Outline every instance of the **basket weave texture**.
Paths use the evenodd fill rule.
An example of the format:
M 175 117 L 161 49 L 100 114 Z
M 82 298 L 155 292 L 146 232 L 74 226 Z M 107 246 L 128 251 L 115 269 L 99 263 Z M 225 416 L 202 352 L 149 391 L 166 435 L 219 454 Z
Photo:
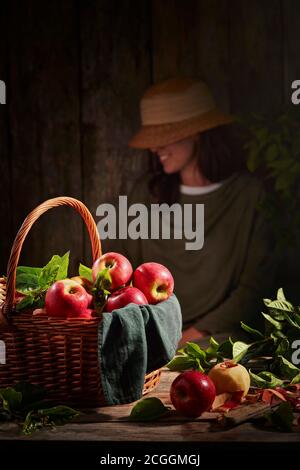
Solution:
M 101 243 L 95 222 L 90 212 L 82 202 L 76 199 L 68 197 L 57 197 L 46 201 L 34 209 L 25 219 L 14 241 L 8 264 L 6 281 L 0 278 L 0 339 L 5 343 L 5 364 L 0 364 L 0 388 L 12 386 L 21 381 L 27 381 L 34 384 L 39 384 L 47 389 L 49 399 L 61 403 L 80 406 L 106 406 L 101 383 L 101 373 L 99 363 L 99 354 L 101 354 L 98 337 L 99 324 L 102 320 L 101 316 L 90 319 L 78 319 L 70 320 L 49 318 L 41 316 L 33 316 L 30 310 L 15 313 L 15 297 L 16 271 L 23 243 L 34 222 L 45 212 L 52 208 L 64 205 L 70 206 L 80 214 L 84 221 L 88 231 L 91 243 L 93 262 L 102 254 Z M 155 370 L 145 376 L 144 394 L 150 391 L 159 383 L 161 371 Z

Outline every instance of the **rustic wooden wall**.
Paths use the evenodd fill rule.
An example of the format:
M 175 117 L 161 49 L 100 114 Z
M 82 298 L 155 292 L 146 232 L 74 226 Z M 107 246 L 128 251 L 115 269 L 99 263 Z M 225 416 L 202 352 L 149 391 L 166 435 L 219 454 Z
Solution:
M 2 0 L 0 15 L 0 77 L 7 83 L 7 104 L 0 106 L 1 217 L 0 272 L 4 272 L 13 238 L 25 215 L 41 201 L 59 195 L 70 195 L 83 200 L 94 214 L 98 205 L 128 192 L 136 176 L 144 169 L 147 159 L 146 153 L 128 149 L 126 143 L 138 125 L 138 104 L 140 95 L 151 82 L 179 74 L 202 77 L 210 84 L 221 107 L 235 113 L 276 109 L 290 100 L 290 81 L 300 77 L 299 45 L 300 41 L 300 5 L 298 0 L 143 0 L 52 1 L 47 3 L 34 0 Z M 60 208 L 46 215 L 36 224 L 24 246 L 22 264 L 41 265 L 54 253 L 62 253 L 70 248 L 74 262 L 90 262 L 88 241 L 77 216 L 69 209 Z

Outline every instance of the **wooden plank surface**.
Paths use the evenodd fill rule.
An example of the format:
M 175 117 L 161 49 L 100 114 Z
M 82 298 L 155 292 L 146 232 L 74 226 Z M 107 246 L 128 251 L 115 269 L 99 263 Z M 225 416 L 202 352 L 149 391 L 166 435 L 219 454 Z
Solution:
M 56 196 L 66 195 L 81 198 L 81 162 L 79 142 L 78 47 L 77 24 L 72 0 L 50 2 L 45 5 L 35 0 L 20 3 L 13 0 L 10 4 L 10 14 L 6 19 L 9 23 L 10 71 L 10 94 L 9 105 L 12 146 L 12 177 L 13 209 L 14 235 L 29 212 L 44 200 Z M 61 254 L 70 249 L 74 258 L 79 257 L 82 250 L 82 228 L 80 218 L 70 209 L 61 208 L 47 213 L 37 222 L 26 241 L 22 255 L 23 264 L 43 266 L 55 252 Z
M 81 415 L 73 421 L 65 426 L 50 430 L 43 430 L 30 436 L 23 436 L 20 432 L 20 428 L 14 423 L 0 424 L 0 442 L 13 440 L 52 441 L 113 442 L 126 442 L 130 441 L 139 442 L 204 442 L 271 443 L 295 443 L 300 442 L 300 433 L 284 433 L 258 428 L 255 424 L 248 422 L 226 429 L 214 425 L 218 413 L 205 413 L 200 417 L 194 420 L 181 416 L 175 412 L 158 421 L 146 423 L 130 422 L 129 415 L 134 404 L 129 404 L 95 409 L 83 410 Z M 177 374 L 164 369 L 161 381 L 157 388 L 146 396 L 155 396 L 161 399 L 166 406 L 170 406 L 169 393 L 170 386 Z
M 159 0 L 153 0 L 153 73 L 154 81 L 157 81 L 180 75 L 198 77 L 204 79 L 212 89 L 218 104 L 224 111 L 229 110 L 229 38 L 228 29 L 229 25 L 228 4 L 227 0 L 189 0 L 185 2 L 178 0 L 167 0 L 163 2 Z
M 99 0 L 101 1 L 80 2 L 81 80 L 82 118 L 83 198 L 95 218 L 97 205 L 116 201 L 119 194 L 127 195 L 132 186 L 133 182 L 147 164 L 147 156 L 144 151 L 129 149 L 127 143 L 139 126 L 139 99 L 151 81 L 150 28 L 150 2 L 121 2 L 114 0 Z M 90 246 L 86 245 L 86 255 L 90 254 Z
M 230 10 L 230 48 L 231 104 L 233 113 L 266 112 L 279 109 L 283 102 L 283 79 L 282 69 L 283 65 L 281 4 L 280 0 L 270 1 L 254 0 L 250 2 L 237 0 L 232 0 L 228 2 Z
M 0 277 L 6 272 L 6 266 L 8 259 L 8 253 L 10 252 L 12 241 L 12 203 L 11 180 L 11 160 L 9 138 L 9 125 L 8 102 L 10 99 L 10 89 L 8 77 L 8 27 L 7 22 L 8 8 L 8 0 L 6 0 L 1 4 L 0 27 L 1 34 L 0 47 L 0 80 L 4 81 L 8 87 L 6 90 L 6 105 L 0 104 L 0 134 L 1 138 L 0 151 L 0 161 L 1 189 L 0 206 L 1 228 L 0 257 Z

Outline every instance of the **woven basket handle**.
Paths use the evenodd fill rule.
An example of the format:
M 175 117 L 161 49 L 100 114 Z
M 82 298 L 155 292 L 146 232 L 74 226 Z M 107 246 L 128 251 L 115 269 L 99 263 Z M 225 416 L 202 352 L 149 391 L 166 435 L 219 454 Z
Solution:
M 6 317 L 13 311 L 15 294 L 16 280 L 16 271 L 23 243 L 29 231 L 37 219 L 45 212 L 55 207 L 67 205 L 75 209 L 80 214 L 84 221 L 88 230 L 92 248 L 92 256 L 94 261 L 102 255 L 101 247 L 101 243 L 95 222 L 91 214 L 85 205 L 78 200 L 70 197 L 57 197 L 47 200 L 38 206 L 27 216 L 18 232 L 13 244 L 8 263 L 7 270 L 6 298 L 1 311 L 0 308 L 0 319 L 1 321 L 1 316 Z

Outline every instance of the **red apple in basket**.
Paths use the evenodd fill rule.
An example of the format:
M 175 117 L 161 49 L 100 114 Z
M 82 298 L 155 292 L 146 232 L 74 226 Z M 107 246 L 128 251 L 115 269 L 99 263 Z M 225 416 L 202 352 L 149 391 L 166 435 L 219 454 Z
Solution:
M 187 416 L 195 418 L 199 416 L 204 412 L 210 409 L 216 397 L 216 391 L 214 383 L 207 375 L 195 370 L 193 370 L 184 372 L 177 376 L 171 385 L 170 394 L 171 401 L 177 411 Z
M 66 318 L 90 318 L 91 314 L 91 310 L 87 308 L 92 301 L 92 296 L 86 291 L 82 285 L 75 281 L 70 279 L 56 281 L 48 290 L 45 299 L 45 307 L 47 315 L 51 317 Z
M 115 309 L 121 308 L 129 304 L 129 303 L 133 303 L 141 305 L 148 304 L 147 300 L 143 293 L 138 289 L 134 287 L 126 286 L 116 291 L 108 297 L 107 303 L 105 309 L 106 312 L 111 312 Z
M 170 297 L 173 292 L 174 286 L 174 280 L 172 275 L 168 269 L 163 265 L 158 263 L 152 262 L 148 262 L 143 264 L 142 264 L 134 271 L 133 278 L 133 285 L 142 291 L 150 304 L 155 304 L 161 301 L 165 300 Z
M 121 254 L 113 252 L 108 252 L 97 259 L 94 263 L 92 267 L 92 276 L 95 283 L 98 273 L 104 269 L 109 267 L 109 273 L 111 277 L 112 284 L 108 290 L 114 290 L 128 283 L 132 275 L 133 270 L 131 264 L 127 258 Z

